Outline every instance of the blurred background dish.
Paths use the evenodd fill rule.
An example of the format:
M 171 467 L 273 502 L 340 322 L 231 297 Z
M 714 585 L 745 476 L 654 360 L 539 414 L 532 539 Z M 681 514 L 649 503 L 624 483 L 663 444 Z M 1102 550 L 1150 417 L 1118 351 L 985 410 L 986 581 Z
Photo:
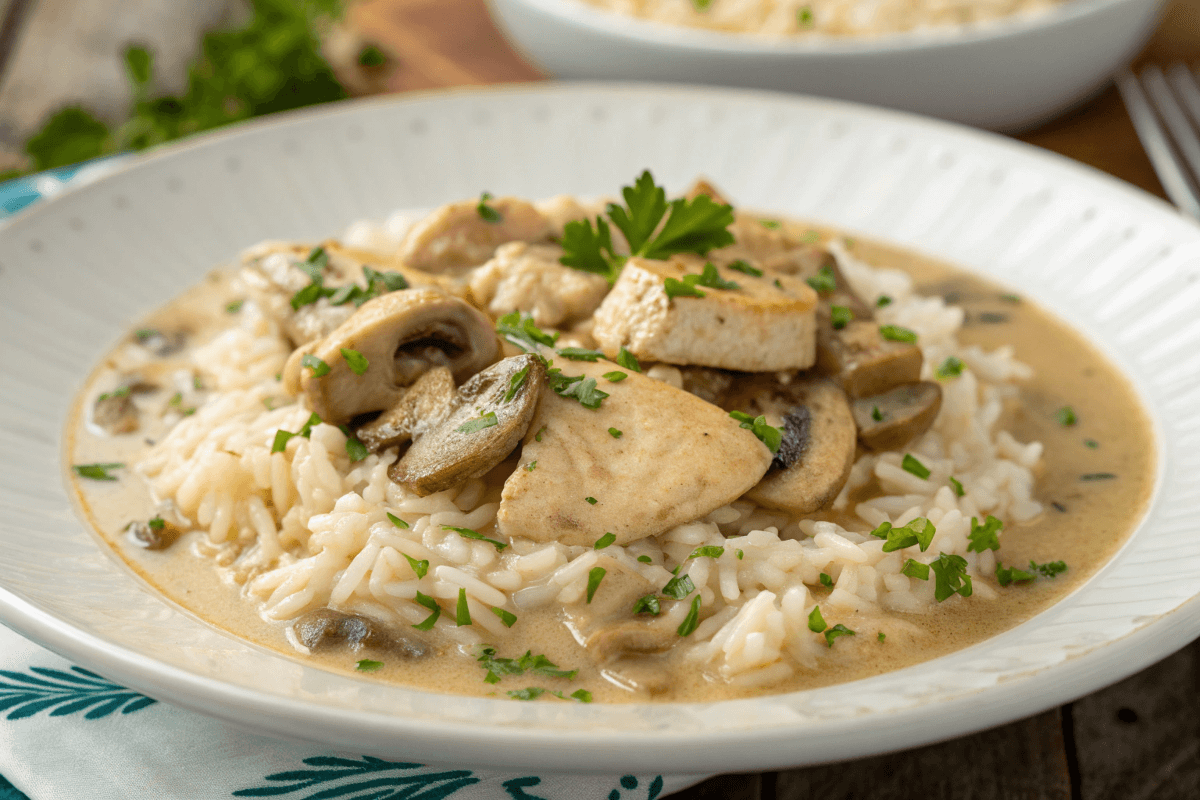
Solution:
M 976 25 L 926 29 L 868 37 L 821 36 L 767 37 L 665 24 L 601 9 L 580 0 L 487 0 L 494 16 L 516 47 L 549 74 L 559 78 L 649 80 L 726 85 L 810 93 L 907 110 L 997 130 L 1016 130 L 1030 127 L 1082 101 L 1106 85 L 1114 71 L 1129 62 L 1153 32 L 1162 12 L 1162 0 L 1077 0 L 1036 13 L 991 20 Z

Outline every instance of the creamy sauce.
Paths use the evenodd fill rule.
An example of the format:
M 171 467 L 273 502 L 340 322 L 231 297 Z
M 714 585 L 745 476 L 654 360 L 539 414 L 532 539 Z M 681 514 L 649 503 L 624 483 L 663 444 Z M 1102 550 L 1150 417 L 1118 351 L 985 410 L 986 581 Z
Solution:
M 993 348 L 1009 343 L 1037 375 L 1021 387 L 1021 402 L 1000 423 L 1020 441 L 1041 441 L 1046 447 L 1036 486 L 1036 498 L 1046 505 L 1046 513 L 1026 524 L 1007 523 L 998 557 L 1006 566 L 1064 560 L 1070 569 L 1056 578 L 998 588 L 998 600 L 953 597 L 926 615 L 889 614 L 892 624 L 838 616 L 859 635 L 839 639 L 817 671 L 804 670 L 768 691 L 792 691 L 861 678 L 928 660 L 981 641 L 1034 616 L 1082 584 L 1115 554 L 1140 519 L 1153 487 L 1155 450 L 1150 423 L 1131 386 L 1088 342 L 1030 302 L 1005 298 L 999 288 L 946 266 L 894 248 L 858 241 L 852 252 L 867 262 L 903 268 L 913 275 L 922 294 L 944 294 L 965 308 L 969 320 L 958 335 L 960 343 Z M 385 662 L 370 678 L 438 692 L 487 696 L 534 685 L 569 693 L 583 686 L 599 701 L 616 702 L 647 699 L 610 684 L 567 630 L 558 611 L 525 612 L 500 655 L 516 656 L 528 649 L 544 653 L 560 667 L 580 670 L 575 681 L 527 675 L 493 686 L 482 681 L 483 669 L 466 655 L 408 661 L 366 649 L 354 654 L 341 647 L 302 658 L 286 640 L 289 623 L 266 623 L 238 584 L 213 566 L 197 533 L 188 534 L 166 550 L 150 551 L 132 545 L 124 529 L 129 522 L 151 518 L 156 511 L 142 482 L 126 470 L 118 470 L 119 481 L 73 480 L 79 507 L 91 526 L 142 579 L 186 611 L 234 635 L 293 658 L 352 675 L 360 658 Z M 147 444 L 165 432 L 150 422 L 158 409 L 170 408 L 171 387 L 140 398 L 143 430 L 128 436 L 103 436 L 86 421 L 92 400 L 115 383 L 112 356 L 90 379 L 68 427 L 66 454 L 69 464 L 135 463 Z M 201 340 L 227 321 L 225 306 L 231 299 L 228 277 L 218 273 L 183 299 L 177 299 L 144 323 L 145 327 L 184 328 Z M 703 672 L 672 651 L 655 662 L 672 676 L 670 687 L 656 700 L 711 700 L 763 693 L 762 689 L 740 689 L 704 678 Z M 1078 423 L 1065 427 L 1054 418 L 1057 409 L 1070 405 L 1078 414 Z M 167 374 L 143 375 L 165 383 Z M 1116 477 L 1083 479 L 1102 474 Z

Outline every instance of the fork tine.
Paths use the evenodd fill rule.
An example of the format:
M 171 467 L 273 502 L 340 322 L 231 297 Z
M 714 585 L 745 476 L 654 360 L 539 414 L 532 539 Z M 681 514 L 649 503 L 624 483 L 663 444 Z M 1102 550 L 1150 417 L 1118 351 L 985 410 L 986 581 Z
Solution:
M 1200 127 L 1200 89 L 1191 70 L 1182 63 L 1177 63 L 1167 71 L 1167 79 L 1172 88 L 1191 118 L 1193 125 Z
M 1142 80 L 1150 99 L 1166 126 L 1179 151 L 1186 161 L 1192 176 L 1200 176 L 1200 139 L 1173 94 L 1161 69 L 1156 66 L 1152 66 L 1145 69 L 1142 74 Z
M 1167 194 L 1176 206 L 1193 218 L 1200 219 L 1200 201 L 1182 166 L 1172 151 L 1165 134 L 1158 122 L 1137 79 L 1130 70 L 1124 69 L 1116 77 L 1116 84 L 1138 135 Z

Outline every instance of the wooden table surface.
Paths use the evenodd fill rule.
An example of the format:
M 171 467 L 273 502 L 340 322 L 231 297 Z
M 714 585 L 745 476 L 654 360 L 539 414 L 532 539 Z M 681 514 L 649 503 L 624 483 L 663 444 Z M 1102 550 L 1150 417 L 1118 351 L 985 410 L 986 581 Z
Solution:
M 875 800 L 944 798 L 1058 800 L 1177 800 L 1200 797 L 1200 642 L 1128 679 L 1063 707 L 1001 727 L 945 743 L 854 762 L 812 768 L 714 778 L 673 796 L 677 800 L 724 797 L 733 800 L 848 800 L 869 795 Z M 362 0 L 351 10 L 350 25 L 394 59 L 386 90 L 398 92 L 454 86 L 542 80 L 542 76 L 509 48 L 488 18 L 483 0 Z M 118 109 L 124 104 L 119 71 L 105 73 L 116 54 L 92 53 L 98 65 L 85 93 L 69 96 L 76 79 L 61 64 L 49 75 L 54 47 L 65 46 L 52 33 L 64 19 L 80 20 L 70 9 L 83 0 L 0 0 L 0 169 L 44 111 L 55 103 L 85 98 Z M 1097 167 L 1161 197 L 1163 193 L 1114 89 L 1109 88 L 1077 110 L 1017 138 Z M 1173 0 L 1159 30 L 1137 63 L 1200 62 L 1200 0 Z M 156 8 L 159 31 L 167 19 L 176 30 L 196 31 L 228 15 L 232 0 L 87 0 L 110 7 L 122 26 L 133 17 L 118 12 L 140 4 Z

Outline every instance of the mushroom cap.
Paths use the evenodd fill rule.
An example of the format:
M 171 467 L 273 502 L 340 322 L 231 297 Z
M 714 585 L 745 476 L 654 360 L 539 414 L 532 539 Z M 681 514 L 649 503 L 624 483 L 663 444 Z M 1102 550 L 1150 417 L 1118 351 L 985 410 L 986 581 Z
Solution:
M 387 293 L 362 305 L 350 318 L 323 339 L 302 348 L 303 354 L 311 354 L 328 365 L 329 372 L 318 377 L 312 369 L 304 368 L 299 383 L 314 412 L 331 424 L 344 424 L 359 414 L 391 408 L 414 381 L 433 366 L 447 366 L 457 381 L 462 381 L 495 361 L 500 349 L 489 318 L 465 302 L 432 289 L 412 289 Z M 342 351 L 358 351 L 367 360 L 367 370 L 360 375 L 353 372 Z M 295 371 L 301 370 L 301 360 L 293 354 L 285 370 L 285 384 L 293 384 Z
M 850 396 L 856 398 L 883 393 L 899 385 L 919 381 L 923 358 L 920 348 L 914 344 L 883 339 L 876 322 L 855 319 L 839 330 L 834 329 L 827 318 L 819 316 L 816 335 L 817 367 L 820 372 L 836 377 Z
M 451 411 L 442 422 L 419 437 L 400 460 L 389 468 L 389 478 L 423 496 L 447 489 L 490 471 L 512 452 L 525 434 L 535 413 L 546 375 L 544 361 L 536 355 L 526 354 L 505 359 L 476 375 L 460 388 Z M 486 424 L 488 414 L 494 414 L 494 420 Z
M 852 413 L 858 429 L 858 438 L 864 447 L 877 451 L 899 449 L 928 430 L 935 420 L 942 402 L 942 389 L 936 382 L 924 381 L 903 385 L 882 394 L 855 400 L 852 404 Z M 876 420 L 876 409 L 881 419 Z
M 406 391 L 398 402 L 374 420 L 359 427 L 355 432 L 360 441 L 372 452 L 377 452 L 417 437 L 441 422 L 449 415 L 457 395 L 454 380 L 448 368 L 438 366 L 425 373 Z

